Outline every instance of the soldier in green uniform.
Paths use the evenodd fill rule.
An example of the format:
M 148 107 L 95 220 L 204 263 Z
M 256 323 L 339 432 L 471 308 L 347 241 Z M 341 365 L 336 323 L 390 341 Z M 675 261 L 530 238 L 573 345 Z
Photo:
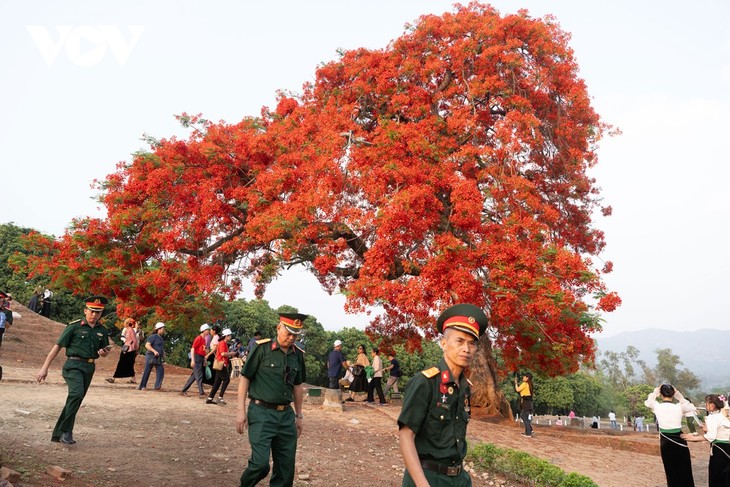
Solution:
M 104 296 L 91 296 L 85 300 L 84 319 L 66 326 L 54 346 L 50 351 L 42 367 L 36 376 L 39 383 L 45 382 L 50 365 L 62 348 L 66 348 L 67 359 L 62 370 L 62 375 L 68 386 L 68 394 L 65 406 L 57 422 L 52 434 L 51 441 L 72 444 L 76 443 L 72 434 L 77 412 L 85 396 L 95 371 L 95 360 L 100 357 L 106 357 L 110 348 L 108 331 L 98 322 L 108 301 Z
M 400 446 L 406 469 L 402 485 L 424 487 L 432 485 L 445 486 L 472 486 L 471 476 L 463 470 L 463 460 L 467 451 L 465 437 L 470 415 L 470 383 L 463 372 L 469 367 L 476 352 L 479 338 L 485 331 L 489 322 L 483 310 L 471 304 L 459 304 L 446 309 L 437 320 L 437 329 L 442 335 L 440 342 L 444 354 L 438 365 L 415 375 L 406 386 L 402 410 L 398 419 Z
M 238 397 L 237 430 L 240 435 L 248 427 L 251 455 L 247 467 L 241 477 L 240 487 L 254 486 L 269 474 L 269 455 L 273 460 L 273 470 L 269 486 L 276 487 L 293 485 L 297 439 L 302 431 L 303 383 L 306 379 L 303 350 L 297 347 L 295 340 L 301 332 L 306 315 L 295 313 L 281 313 L 275 340 L 267 339 L 258 340 L 249 354 L 239 378 Z M 246 404 L 247 394 L 251 400 Z

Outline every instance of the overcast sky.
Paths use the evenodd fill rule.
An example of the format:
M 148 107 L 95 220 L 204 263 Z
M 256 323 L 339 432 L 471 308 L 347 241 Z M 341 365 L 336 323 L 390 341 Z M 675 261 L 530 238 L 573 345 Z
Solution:
M 144 145 L 139 138 L 144 133 L 160 138 L 184 133 L 172 116 L 184 112 L 233 123 L 274 103 L 276 90 L 299 90 L 304 82 L 312 81 L 316 65 L 337 58 L 336 49 L 381 48 L 402 33 L 404 24 L 428 13 L 440 14 L 453 9 L 450 1 L 178 1 L 0 1 L 0 167 L 2 171 L 2 221 L 60 236 L 73 217 L 104 215 L 93 200 L 92 180 L 103 178 Z M 614 1 L 492 1 L 503 14 L 526 8 L 534 18 L 552 13 L 572 36 L 571 43 L 599 115 L 624 133 L 601 144 L 599 165 L 593 172 L 607 204 L 614 207 L 613 217 L 596 219 L 597 226 L 606 232 L 607 248 L 601 259 L 614 261 L 614 272 L 605 278 L 610 288 L 620 293 L 624 306 L 605 317 L 603 336 L 650 327 L 683 330 L 706 328 L 730 329 L 730 318 L 721 303 L 730 301 L 728 245 L 730 157 L 727 146 L 730 125 L 730 1 Z M 367 317 L 344 314 L 342 297 L 325 295 L 314 278 L 300 271 L 282 276 L 264 296 L 274 307 L 288 303 L 317 316 L 327 329 L 365 325 Z

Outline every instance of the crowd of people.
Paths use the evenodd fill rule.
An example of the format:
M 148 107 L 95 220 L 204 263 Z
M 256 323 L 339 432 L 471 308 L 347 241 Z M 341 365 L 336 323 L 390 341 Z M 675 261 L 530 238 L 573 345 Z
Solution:
M 303 351 L 295 340 L 302 332 L 306 314 L 280 313 L 275 338 L 253 337 L 246 346 L 234 338 L 231 329 L 202 324 L 190 348 L 191 374 L 180 392 L 184 396 L 195 383 L 199 397 L 209 404 L 226 404 L 224 396 L 231 379 L 231 362 L 243 356 L 247 358 L 239 367 L 236 429 L 241 435 L 247 430 L 252 453 L 241 479 L 241 486 L 253 486 L 272 473 L 269 485 L 292 485 L 297 441 L 303 429 L 303 385 L 306 380 Z M 439 485 L 444 476 L 459 485 L 470 485 L 469 477 L 463 468 L 466 428 L 470 412 L 470 384 L 463 373 L 473 358 L 478 340 L 489 323 L 482 310 L 473 305 L 461 304 L 450 307 L 441 314 L 436 323 L 443 355 L 438 365 L 417 374 L 409 381 L 398 421 L 401 450 L 406 469 L 402 485 Z M 688 442 L 707 441 L 712 451 L 708 467 L 710 487 L 730 486 L 730 421 L 725 396 L 711 394 L 704 399 L 707 413 L 704 423 L 696 417 L 696 408 L 671 385 L 664 384 L 652 390 L 644 404 L 655 414 L 660 436 L 660 450 L 668 486 L 694 486 Z M 68 386 L 67 400 L 51 434 L 51 441 L 71 445 L 76 443 L 73 433 L 77 413 L 92 380 L 97 359 L 108 355 L 111 348 L 109 334 L 98 322 L 108 301 L 104 296 L 95 295 L 85 299 L 84 318 L 67 326 L 49 352 L 37 376 L 37 382 L 43 382 L 55 357 L 65 348 L 67 356 L 61 373 Z M 356 355 L 351 361 L 342 352 L 342 341 L 337 339 L 327 359 L 328 387 L 349 392 L 346 401 L 354 401 L 357 393 L 365 392 L 368 403 L 385 405 L 388 391 L 399 392 L 400 364 L 392 352 L 384 362 L 377 347 L 370 348 L 370 358 L 364 345 L 358 345 Z M 161 391 L 164 377 L 164 322 L 158 322 L 146 338 L 138 321 L 128 318 L 123 323 L 122 337 L 123 347 L 114 374 L 106 380 L 112 384 L 119 378 L 135 384 L 135 357 L 144 349 L 144 369 L 137 389 L 145 390 L 153 367 L 156 373 L 154 390 Z M 525 427 L 524 436 L 531 437 L 534 388 L 531 373 L 515 375 L 514 388 L 520 399 L 520 415 Z M 682 432 L 682 422 L 688 414 L 704 434 Z M 7 309 L 9 296 L 0 292 L 0 307 Z M 616 428 L 615 412 L 609 411 L 611 427 Z M 382 380 L 385 372 L 391 372 L 384 390 Z M 203 385 L 207 379 L 212 386 L 206 395 Z M 445 421 L 456 427 L 444 429 Z M 206 368 L 215 371 L 206 378 Z

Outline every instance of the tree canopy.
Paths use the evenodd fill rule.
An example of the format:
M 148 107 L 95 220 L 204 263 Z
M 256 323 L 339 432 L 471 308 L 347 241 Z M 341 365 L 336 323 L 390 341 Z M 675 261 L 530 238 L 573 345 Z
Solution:
M 100 201 L 108 210 L 105 219 L 77 219 L 59 240 L 36 235 L 28 243 L 45 255 L 28 259 L 30 272 L 49 272 L 58 284 L 81 293 L 90 288 L 116 296 L 120 316 L 153 307 L 162 318 L 195 314 L 203 303 L 215 303 L 217 296 L 236 297 L 245 279 L 254 281 L 259 299 L 269 282 L 290 266 L 303 265 L 318 278 L 325 291 L 345 293 L 348 311 L 357 312 L 376 304 L 385 310 L 367 329 L 372 336 L 399 337 L 409 348 L 434 335 L 434 315 L 455 302 L 470 302 L 489 310 L 491 334 L 509 369 L 525 366 L 555 374 L 575 371 L 581 361 L 595 353 L 589 334 L 600 329 L 599 313 L 613 310 L 621 300 L 606 289 L 601 276 L 612 267 L 592 262 L 604 247 L 604 235 L 592 223 L 593 212 L 610 213 L 588 171 L 596 162 L 597 143 L 609 129 L 594 111 L 565 34 L 553 18 L 533 19 L 525 11 L 503 16 L 489 6 L 473 3 L 440 16 L 423 16 L 384 49 L 354 49 L 317 68 L 314 82 L 305 85 L 299 94 L 280 92 L 277 106 L 233 124 L 184 115 L 178 118 L 191 131 L 188 138 L 149 139 L 150 150 L 138 153 L 99 183 Z

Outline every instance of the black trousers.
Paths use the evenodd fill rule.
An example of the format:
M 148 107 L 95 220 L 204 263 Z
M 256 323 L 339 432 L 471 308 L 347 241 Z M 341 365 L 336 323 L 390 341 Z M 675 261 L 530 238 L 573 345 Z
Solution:
M 382 377 L 373 377 L 368 385 L 368 389 L 367 402 L 374 402 L 374 392 L 377 391 L 380 403 L 382 404 L 386 403 L 385 398 L 382 387 Z

